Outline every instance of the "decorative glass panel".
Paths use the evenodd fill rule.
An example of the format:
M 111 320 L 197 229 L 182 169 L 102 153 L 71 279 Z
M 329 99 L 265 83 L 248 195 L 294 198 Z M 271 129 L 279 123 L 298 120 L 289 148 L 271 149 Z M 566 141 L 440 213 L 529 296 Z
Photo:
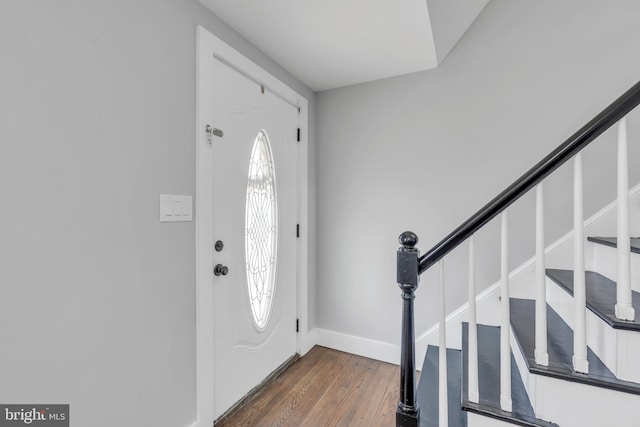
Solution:
M 245 246 L 248 292 L 254 321 L 258 329 L 262 330 L 266 327 L 271 310 L 275 288 L 276 265 L 277 255 L 277 208 L 275 175 L 273 159 L 270 142 L 265 131 L 261 130 L 255 138 L 249 164 L 246 204 L 245 231 Z

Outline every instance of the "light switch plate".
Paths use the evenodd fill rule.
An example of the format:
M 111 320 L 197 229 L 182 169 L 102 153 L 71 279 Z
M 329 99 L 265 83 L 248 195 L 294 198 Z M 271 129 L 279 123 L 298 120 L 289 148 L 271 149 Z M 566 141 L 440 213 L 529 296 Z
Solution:
M 170 195 L 160 194 L 160 222 L 192 221 L 192 196 L 178 195 Z

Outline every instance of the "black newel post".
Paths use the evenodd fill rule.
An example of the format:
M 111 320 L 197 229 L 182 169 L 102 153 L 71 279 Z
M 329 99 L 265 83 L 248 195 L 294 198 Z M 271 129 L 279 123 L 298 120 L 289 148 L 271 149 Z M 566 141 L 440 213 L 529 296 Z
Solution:
M 418 241 L 417 235 L 408 231 L 400 234 L 399 241 L 402 245 L 397 252 L 397 281 L 402 292 L 402 301 L 403 305 L 402 320 L 401 354 L 400 367 L 400 395 L 396 415 L 396 427 L 418 427 L 419 409 L 416 401 L 415 360 L 414 304 L 414 293 L 418 286 L 419 279 L 418 266 L 419 251 L 415 246 Z

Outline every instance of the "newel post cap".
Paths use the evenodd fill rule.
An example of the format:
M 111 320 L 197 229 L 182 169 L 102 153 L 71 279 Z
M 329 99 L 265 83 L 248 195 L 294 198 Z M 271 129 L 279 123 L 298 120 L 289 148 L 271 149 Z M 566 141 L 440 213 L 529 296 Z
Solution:
M 412 248 L 416 246 L 418 242 L 418 236 L 414 233 L 410 231 L 404 231 L 399 237 L 399 243 L 406 248 Z

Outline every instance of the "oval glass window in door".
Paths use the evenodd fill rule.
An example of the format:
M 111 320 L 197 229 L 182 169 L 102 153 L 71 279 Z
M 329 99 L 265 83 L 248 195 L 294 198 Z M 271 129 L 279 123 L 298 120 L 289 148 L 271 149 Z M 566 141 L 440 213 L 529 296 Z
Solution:
M 249 163 L 248 181 L 246 198 L 245 241 L 246 268 L 249 300 L 254 322 L 259 330 L 263 330 L 267 325 L 272 305 L 275 287 L 277 256 L 277 202 L 275 172 L 272 151 L 268 136 L 262 129 L 255 138 Z

